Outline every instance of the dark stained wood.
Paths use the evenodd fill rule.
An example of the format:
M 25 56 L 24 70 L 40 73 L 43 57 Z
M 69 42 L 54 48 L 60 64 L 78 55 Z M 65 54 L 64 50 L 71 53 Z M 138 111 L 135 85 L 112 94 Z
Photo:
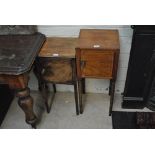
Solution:
M 82 29 L 80 32 L 78 43 L 76 50 L 76 54 L 77 72 L 79 83 L 79 89 L 81 89 L 81 80 L 84 78 L 99 78 L 108 79 L 112 82 L 110 82 L 109 91 L 109 95 L 111 95 L 109 111 L 109 115 L 111 115 L 114 97 L 115 87 L 115 83 L 117 75 L 118 62 L 120 45 L 119 44 L 119 34 L 117 30 L 112 30 Z M 83 111 L 82 99 L 82 95 L 81 92 L 79 96 L 80 106 L 80 113 L 84 112 Z
M 60 57 L 75 58 L 75 48 L 77 45 L 78 38 L 71 38 L 67 37 L 69 38 L 63 37 L 65 38 L 57 37 L 50 37 L 52 38 L 47 38 L 47 39 L 39 54 L 39 57 Z
M 53 84 L 53 89 L 55 94 L 57 92 L 56 85 L 57 84 Z
M 84 106 L 83 107 L 82 96 L 82 80 L 79 80 L 78 78 L 78 82 L 79 94 L 79 104 L 80 110 L 80 114 L 83 114 Z
M 85 94 L 86 93 L 85 86 L 85 78 L 83 78 L 82 81 L 82 93 Z
M 76 81 L 74 84 L 74 90 L 75 102 L 76 110 L 76 114 L 79 115 L 79 107 L 78 103 L 79 105 L 78 98 L 78 83 Z
M 77 72 L 77 76 L 78 80 L 82 78 L 81 73 L 81 49 L 80 48 L 76 48 L 76 62 Z
M 35 59 L 45 40 L 45 36 L 44 35 L 40 33 L 35 33 L 37 34 L 29 35 L 0 35 L 0 74 L 11 75 L 20 75 L 24 73 L 29 71 L 31 68 Z
M 114 99 L 115 87 L 115 79 L 113 80 L 111 80 L 110 85 L 110 102 L 109 111 L 109 115 L 110 117 L 112 113 L 113 103 Z
M 24 89 L 28 84 L 29 77 L 27 73 L 19 75 L 3 75 L 5 74 L 0 75 L 0 79 L 1 83 L 8 84 L 11 89 Z
M 25 112 L 26 122 L 34 127 L 37 119 L 33 111 L 33 100 L 31 96 L 30 97 L 30 92 L 28 88 L 29 74 L 29 72 L 31 69 L 35 59 L 45 40 L 45 36 L 43 34 L 39 33 L 34 33 L 36 34 L 28 35 L 0 35 L 0 83 L 8 84 L 10 88 L 15 90 L 16 92 L 17 90 L 17 95 L 19 98 L 19 102 L 18 102 L 20 106 L 23 110 Z

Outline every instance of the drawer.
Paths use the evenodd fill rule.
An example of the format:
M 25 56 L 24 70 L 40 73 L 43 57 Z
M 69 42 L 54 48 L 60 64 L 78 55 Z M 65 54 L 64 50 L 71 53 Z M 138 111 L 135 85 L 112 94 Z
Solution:
M 90 51 L 92 50 L 88 51 L 87 50 L 85 51 L 81 51 L 81 75 L 82 77 L 86 77 L 103 78 L 112 78 L 113 70 L 114 53 L 113 51 L 99 51 L 101 50 L 95 51 L 96 50 Z
M 71 59 L 67 60 L 57 59 L 49 59 L 43 58 L 40 62 L 43 67 L 42 72 L 42 77 L 45 81 L 57 83 L 62 83 L 69 82 L 73 80 L 73 74 L 72 63 Z

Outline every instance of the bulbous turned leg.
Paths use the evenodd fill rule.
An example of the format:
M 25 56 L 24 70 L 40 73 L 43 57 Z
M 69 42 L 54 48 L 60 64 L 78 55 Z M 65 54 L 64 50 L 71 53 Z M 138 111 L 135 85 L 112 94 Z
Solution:
M 18 102 L 19 105 L 24 112 L 25 114 L 25 119 L 26 123 L 30 124 L 32 127 L 32 128 L 36 128 L 35 126 L 37 119 L 37 118 L 33 110 L 33 99 L 30 95 L 30 89 L 28 88 L 24 88 L 26 89 L 18 90 L 18 91 L 16 95 L 19 99 Z

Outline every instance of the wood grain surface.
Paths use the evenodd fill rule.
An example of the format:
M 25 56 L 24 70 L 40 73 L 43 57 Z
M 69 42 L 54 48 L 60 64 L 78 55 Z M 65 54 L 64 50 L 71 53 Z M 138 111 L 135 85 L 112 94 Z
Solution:
M 44 71 L 42 72 L 42 76 L 45 81 L 59 83 L 63 83 L 74 80 L 72 78 L 73 74 L 72 70 L 71 61 L 69 60 L 52 60 L 50 61 L 46 61 L 46 63 L 42 64 L 44 68 Z
M 92 49 L 92 48 L 97 49 L 98 49 L 115 50 L 120 48 L 119 45 L 119 38 L 118 31 L 116 30 L 107 30 L 91 29 L 82 29 L 80 30 L 80 34 L 79 38 L 81 39 L 79 39 L 77 47 L 79 48 Z
M 89 29 L 81 29 L 77 47 L 76 50 L 77 69 L 78 77 L 79 78 L 85 77 L 96 78 L 115 79 L 117 74 L 118 59 L 120 46 L 119 43 L 119 35 L 117 30 L 109 30 Z
M 99 50 L 82 50 L 81 53 L 81 61 L 85 63 L 82 69 L 82 65 L 81 67 L 81 73 L 82 77 L 86 77 L 103 78 L 112 79 L 113 75 L 113 66 L 114 56 L 114 52 L 112 51 L 106 51 L 102 52 Z
M 75 49 L 77 45 L 78 38 L 73 38 L 67 37 L 69 38 L 62 37 L 64 38 L 58 37 L 48 37 L 46 41 L 39 54 L 39 57 L 60 57 L 75 58 Z

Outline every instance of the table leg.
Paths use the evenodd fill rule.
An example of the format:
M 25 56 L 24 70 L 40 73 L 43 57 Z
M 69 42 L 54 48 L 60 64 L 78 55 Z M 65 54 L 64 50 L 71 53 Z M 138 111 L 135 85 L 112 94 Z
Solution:
M 115 81 L 113 79 L 111 82 L 111 90 L 110 103 L 109 111 L 109 115 L 110 117 L 112 113 L 113 103 L 114 99 L 115 85 Z
M 50 113 L 52 105 L 55 95 L 55 91 L 53 92 L 54 94 L 52 96 L 50 102 L 49 99 L 49 95 L 50 93 L 48 85 L 45 83 L 42 85 L 42 92 L 41 92 L 43 97 L 45 101 L 45 105 L 46 107 L 47 113 Z
M 57 90 L 56 89 L 56 84 L 53 84 L 53 89 L 55 94 Z
M 79 100 L 80 110 L 80 114 L 84 113 L 83 112 L 83 108 L 82 97 L 82 81 L 80 80 L 79 79 L 78 84 L 79 96 Z
M 28 88 L 24 88 L 26 89 L 18 90 L 18 91 L 16 95 L 19 99 L 18 102 L 19 105 L 24 112 L 25 113 L 26 123 L 30 124 L 33 128 L 37 128 L 35 127 L 37 119 L 37 118 L 33 110 L 33 99 L 30 95 L 30 89 Z
M 109 90 L 109 95 L 111 95 L 111 94 L 112 88 L 111 90 L 112 86 L 112 80 L 110 78 Z
M 83 78 L 82 81 L 82 93 L 85 94 L 86 93 L 85 88 L 85 78 Z
M 45 82 L 42 86 L 42 92 L 41 92 L 43 97 L 45 101 L 45 105 L 46 107 L 47 113 L 50 113 L 51 107 L 51 103 L 49 106 L 48 99 L 49 95 L 48 97 L 49 93 L 49 88 L 47 84 Z
M 75 96 L 74 94 L 75 98 L 75 102 L 76 110 L 76 114 L 79 115 L 79 111 L 78 98 L 78 92 L 77 87 L 78 89 L 78 85 L 77 81 L 75 81 L 74 86 L 74 92 Z
M 39 90 L 41 93 L 45 101 L 45 105 L 46 107 L 47 113 L 50 113 L 52 105 L 56 91 L 56 84 L 53 84 L 53 89 L 54 93 L 49 104 L 49 94 L 50 92 L 47 84 L 42 78 L 42 73 L 41 75 L 42 69 L 43 69 L 41 64 L 40 64 L 38 59 L 37 59 L 34 64 L 34 70 L 33 68 L 34 73 L 38 80 Z

